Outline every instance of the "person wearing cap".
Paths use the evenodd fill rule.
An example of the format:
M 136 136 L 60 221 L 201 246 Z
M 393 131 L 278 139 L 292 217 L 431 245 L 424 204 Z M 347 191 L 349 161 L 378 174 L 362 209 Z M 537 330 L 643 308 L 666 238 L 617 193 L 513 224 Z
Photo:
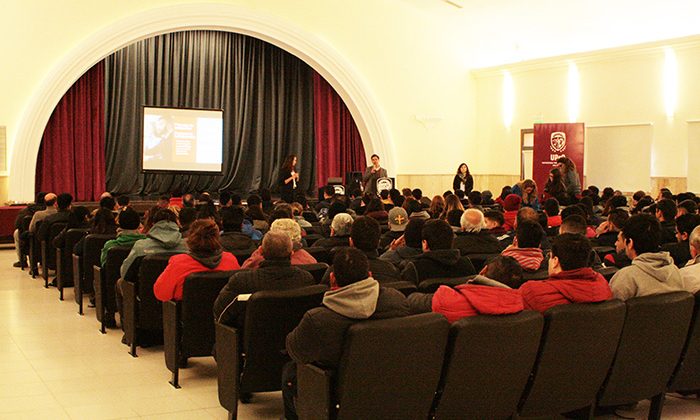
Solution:
M 402 207 L 393 207 L 388 214 L 388 224 L 390 230 L 381 236 L 379 244 L 379 249 L 385 251 L 392 242 L 402 236 L 408 223 L 408 214 Z
M 505 221 L 503 227 L 508 231 L 515 230 L 515 222 L 522 200 L 520 196 L 515 194 L 510 194 L 503 200 L 504 216 Z
M 349 246 L 350 233 L 354 219 L 347 213 L 342 212 L 335 215 L 331 223 L 330 232 L 330 237 L 326 238 L 322 238 L 314 242 L 313 246 L 324 248 L 329 250 L 336 247 L 343 246 Z

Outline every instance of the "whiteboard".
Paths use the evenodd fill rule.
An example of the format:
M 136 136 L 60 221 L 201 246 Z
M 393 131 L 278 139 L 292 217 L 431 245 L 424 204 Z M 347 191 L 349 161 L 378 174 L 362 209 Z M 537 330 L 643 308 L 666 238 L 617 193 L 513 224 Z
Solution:
M 585 156 L 585 169 L 587 184 L 596 186 L 601 189 L 609 186 L 624 192 L 631 192 L 641 190 L 649 191 L 651 186 L 651 156 L 653 133 L 653 128 L 649 123 L 639 125 L 628 125 L 593 127 L 586 127 Z

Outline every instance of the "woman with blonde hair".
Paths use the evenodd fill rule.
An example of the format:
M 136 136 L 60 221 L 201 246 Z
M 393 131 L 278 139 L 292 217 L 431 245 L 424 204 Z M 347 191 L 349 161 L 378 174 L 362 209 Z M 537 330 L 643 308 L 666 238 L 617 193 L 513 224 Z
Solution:
M 537 184 L 531 179 L 527 179 L 516 185 L 519 187 L 520 193 L 522 199 L 521 204 L 522 207 L 528 207 L 532 208 L 537 211 L 541 210 L 540 209 L 540 204 L 538 198 Z M 516 188 L 513 188 L 514 192 L 515 192 Z

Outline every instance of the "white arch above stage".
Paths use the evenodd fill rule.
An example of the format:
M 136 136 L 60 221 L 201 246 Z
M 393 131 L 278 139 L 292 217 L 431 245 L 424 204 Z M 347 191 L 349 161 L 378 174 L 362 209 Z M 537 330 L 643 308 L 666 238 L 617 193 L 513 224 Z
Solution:
M 78 78 L 96 63 L 115 51 L 134 42 L 168 32 L 199 29 L 227 31 L 253 36 L 277 46 L 295 55 L 306 62 L 330 83 L 342 98 L 353 116 L 359 130 L 367 155 L 376 153 L 382 156 L 389 173 L 395 173 L 395 156 L 386 119 L 379 105 L 364 80 L 347 60 L 333 47 L 312 33 L 303 30 L 287 21 L 238 6 L 223 4 L 185 4 L 156 8 L 127 17 L 93 34 L 82 43 L 67 53 L 37 88 L 22 114 L 14 140 L 10 165 L 9 200 L 28 201 L 33 199 L 37 158 L 44 129 L 55 107 L 66 92 Z

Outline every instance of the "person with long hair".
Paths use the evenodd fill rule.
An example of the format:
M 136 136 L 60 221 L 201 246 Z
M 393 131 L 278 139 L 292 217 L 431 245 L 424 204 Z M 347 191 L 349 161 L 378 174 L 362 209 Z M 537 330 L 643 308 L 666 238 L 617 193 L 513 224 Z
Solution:
M 453 191 L 461 190 L 467 195 L 472 191 L 474 182 L 473 183 L 473 178 L 466 163 L 461 163 L 458 168 L 457 172 L 453 180 Z
M 155 297 L 162 301 L 181 300 L 185 278 L 189 275 L 197 272 L 238 270 L 240 266 L 235 256 L 228 252 L 223 251 L 218 225 L 212 219 L 199 219 L 192 223 L 189 234 L 186 240 L 188 251 L 187 253 L 175 255 L 170 258 L 167 266 L 155 282 L 153 289 Z
M 559 169 L 555 167 L 551 171 L 550 169 L 549 178 L 544 189 L 546 199 L 551 197 L 556 198 L 559 203 L 563 205 L 568 205 L 570 201 L 567 193 L 566 188 L 563 182 L 561 173 Z
M 436 219 L 440 217 L 444 210 L 446 205 L 445 200 L 441 195 L 435 195 L 431 201 L 431 204 L 428 210 L 429 215 L 430 214 L 432 219 Z
M 297 190 L 299 179 L 299 174 L 296 170 L 297 156 L 293 154 L 287 157 L 281 167 L 279 172 L 278 183 L 282 200 L 288 203 L 292 203 Z
M 457 210 L 464 211 L 464 208 L 459 198 L 455 195 L 448 195 L 445 199 L 445 207 L 439 218 L 446 221 L 448 215 L 450 211 Z
M 535 182 L 531 179 L 527 179 L 518 184 L 520 190 L 520 194 L 522 198 L 522 202 L 521 203 L 522 207 L 530 207 L 537 211 L 541 210 L 540 209 L 540 204 L 538 198 L 537 186 Z
M 563 156 L 557 160 L 559 170 L 561 171 L 562 179 L 568 195 L 573 199 L 581 194 L 581 182 L 574 162 L 570 158 Z

